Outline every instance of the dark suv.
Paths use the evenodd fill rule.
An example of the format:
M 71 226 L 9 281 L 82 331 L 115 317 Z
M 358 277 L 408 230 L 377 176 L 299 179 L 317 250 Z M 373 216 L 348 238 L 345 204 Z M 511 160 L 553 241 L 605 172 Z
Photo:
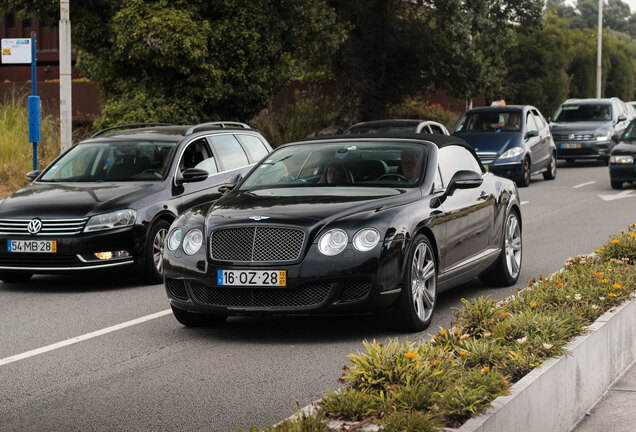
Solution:
M 604 99 L 568 99 L 559 107 L 551 121 L 551 132 L 557 148 L 557 157 L 573 163 L 576 159 L 596 159 L 608 161 L 613 144 L 612 137 L 622 135 L 631 120 L 629 112 L 624 102 L 617 98 L 608 98 Z
M 244 174 L 271 151 L 271 147 L 259 132 L 241 123 L 214 122 L 190 126 L 154 125 L 128 125 L 104 130 L 77 144 L 54 160 L 45 170 L 28 173 L 32 183 L 0 202 L 0 279 L 6 282 L 26 281 L 33 273 L 66 273 L 91 270 L 135 267 L 142 271 L 147 280 L 158 283 L 162 280 L 163 249 L 168 228 L 179 213 L 195 205 L 220 198 L 227 180 L 238 174 Z

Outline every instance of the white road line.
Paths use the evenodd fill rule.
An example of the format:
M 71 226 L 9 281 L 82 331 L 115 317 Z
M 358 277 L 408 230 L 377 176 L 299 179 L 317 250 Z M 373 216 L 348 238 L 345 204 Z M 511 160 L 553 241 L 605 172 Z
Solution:
M 521 201 L 520 204 L 522 206 L 529 203 L 529 201 Z
M 10 363 L 29 358 L 41 354 L 61 348 L 113 332 L 170 314 L 172 310 L 168 309 L 159 312 L 135 319 L 119 324 L 79 336 L 56 343 L 2 359 L 0 359 L 0 367 Z
M 592 181 L 584 183 L 571 187 L 574 188 L 579 188 L 593 184 L 597 183 L 597 181 Z

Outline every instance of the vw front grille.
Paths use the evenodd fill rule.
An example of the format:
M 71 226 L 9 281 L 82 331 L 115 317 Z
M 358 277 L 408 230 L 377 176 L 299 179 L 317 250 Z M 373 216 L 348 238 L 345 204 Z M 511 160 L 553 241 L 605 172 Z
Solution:
M 595 137 L 591 134 L 553 134 L 553 139 L 556 141 L 590 141 L 595 139 Z
M 255 262 L 287 262 L 297 260 L 300 256 L 304 242 L 305 234 L 302 230 L 290 228 L 261 226 L 223 228 L 215 230 L 210 237 L 210 244 L 211 258 L 215 260 L 224 261 Z
M 0 234 L 48 236 L 55 236 L 74 235 L 82 232 L 88 218 L 83 218 L 79 219 L 40 219 L 42 224 L 41 230 L 35 234 L 30 234 L 27 228 L 29 223 L 33 219 L 0 219 Z

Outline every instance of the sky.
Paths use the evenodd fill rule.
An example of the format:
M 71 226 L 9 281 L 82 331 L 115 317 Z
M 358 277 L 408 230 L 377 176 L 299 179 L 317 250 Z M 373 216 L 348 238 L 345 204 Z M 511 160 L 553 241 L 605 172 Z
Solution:
M 623 2 L 628 4 L 629 5 L 632 12 L 632 13 L 636 12 L 636 0 L 622 0 Z M 565 3 L 568 3 L 572 5 L 576 3 L 576 0 L 569 0 Z

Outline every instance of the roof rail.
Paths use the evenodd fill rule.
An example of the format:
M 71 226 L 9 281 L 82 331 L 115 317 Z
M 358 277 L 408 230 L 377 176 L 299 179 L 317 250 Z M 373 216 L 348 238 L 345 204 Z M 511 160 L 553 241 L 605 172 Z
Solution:
M 92 138 L 96 137 L 110 131 L 118 129 L 139 128 L 143 127 L 162 126 L 172 126 L 172 124 L 166 123 L 139 123 L 135 124 L 128 124 L 116 126 L 111 127 L 103 129 L 99 131 L 90 137 Z
M 229 121 L 217 121 L 215 122 L 208 122 L 195 125 L 190 127 L 185 131 L 184 135 L 189 135 L 193 133 L 198 129 L 207 127 L 214 126 L 222 128 L 241 128 L 250 129 L 250 126 L 244 123 Z

